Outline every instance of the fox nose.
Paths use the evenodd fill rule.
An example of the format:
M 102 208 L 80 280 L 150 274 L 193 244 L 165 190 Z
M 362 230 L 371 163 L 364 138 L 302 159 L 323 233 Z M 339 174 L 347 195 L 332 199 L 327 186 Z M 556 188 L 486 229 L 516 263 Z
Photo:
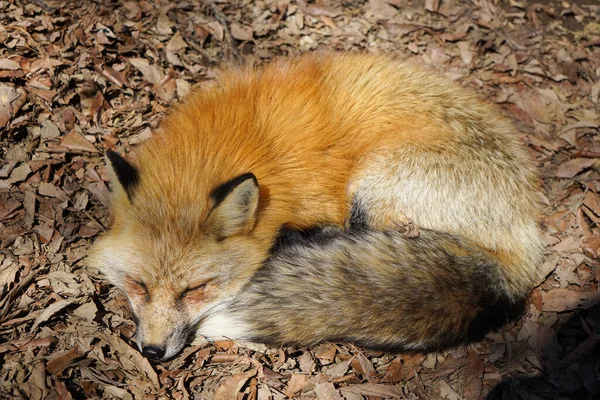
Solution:
M 163 358 L 165 353 L 165 350 L 161 348 L 154 346 L 144 346 L 142 350 L 142 355 L 151 360 L 159 360 Z

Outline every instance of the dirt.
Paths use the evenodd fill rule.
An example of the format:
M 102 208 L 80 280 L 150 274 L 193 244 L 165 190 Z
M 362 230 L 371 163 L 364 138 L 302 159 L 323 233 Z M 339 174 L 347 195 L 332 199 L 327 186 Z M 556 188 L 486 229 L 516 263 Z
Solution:
M 490 0 L 248 1 L 157 1 L 93 2 L 0 0 L 0 398 L 53 399 L 97 398 L 300 399 L 594 399 L 600 396 L 598 345 L 600 338 L 600 197 L 600 4 L 594 0 L 559 1 Z M 497 104 L 521 131 L 521 139 L 538 166 L 544 207 L 543 229 L 546 246 L 545 278 L 532 293 L 527 312 L 520 320 L 479 343 L 438 354 L 389 354 L 367 351 L 345 343 L 328 343 L 309 348 L 252 350 L 230 341 L 186 348 L 180 356 L 166 363 L 154 365 L 141 356 L 131 338 L 136 330 L 124 297 L 84 264 L 88 247 L 110 224 L 108 205 L 110 187 L 103 158 L 106 148 L 126 152 L 148 138 L 171 106 L 213 79 L 221 64 L 262 65 L 276 56 L 326 50 L 384 53 L 430 66 Z

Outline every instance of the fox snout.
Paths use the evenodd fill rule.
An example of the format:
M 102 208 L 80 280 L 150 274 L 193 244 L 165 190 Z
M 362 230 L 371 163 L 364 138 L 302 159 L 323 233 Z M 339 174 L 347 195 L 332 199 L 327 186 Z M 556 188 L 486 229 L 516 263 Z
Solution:
M 153 361 L 163 361 L 173 357 L 187 344 L 189 336 L 194 333 L 193 324 L 190 323 L 186 309 L 183 305 L 167 286 L 155 286 L 131 279 L 127 279 L 125 288 L 137 325 L 137 330 L 134 338 L 140 350 L 144 356 Z
M 168 316 L 150 312 L 145 315 L 138 315 L 138 322 L 135 340 L 141 353 L 147 358 L 153 361 L 164 361 L 173 357 L 180 352 L 187 343 L 190 336 L 193 332 L 193 328 L 185 323 L 184 316 L 180 316 L 174 320 L 172 315 Z

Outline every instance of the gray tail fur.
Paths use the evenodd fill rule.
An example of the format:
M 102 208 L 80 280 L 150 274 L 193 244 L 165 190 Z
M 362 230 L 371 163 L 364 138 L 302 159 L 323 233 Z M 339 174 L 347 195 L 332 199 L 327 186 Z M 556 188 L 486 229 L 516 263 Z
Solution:
M 419 350 L 434 351 L 478 340 L 522 313 L 527 293 L 515 296 L 507 290 L 499 261 L 475 244 L 446 233 L 422 229 L 412 238 L 397 231 L 375 231 L 364 229 L 346 231 L 333 228 L 322 228 L 308 231 L 283 230 L 272 250 L 270 259 L 260 268 L 241 294 L 232 302 L 231 311 L 250 328 L 249 340 L 278 345 L 308 345 L 326 341 L 348 341 L 369 348 L 391 351 Z

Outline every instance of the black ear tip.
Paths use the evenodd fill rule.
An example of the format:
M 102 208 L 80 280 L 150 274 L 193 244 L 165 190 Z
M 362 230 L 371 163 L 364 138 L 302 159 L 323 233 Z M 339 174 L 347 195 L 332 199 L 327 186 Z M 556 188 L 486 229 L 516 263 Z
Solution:
M 239 181 L 242 182 L 249 179 L 252 179 L 255 185 L 258 186 L 258 181 L 256 177 L 253 173 L 249 172 L 240 176 L 241 180 Z
M 126 160 L 119 154 L 116 152 L 111 150 L 107 150 L 106 155 L 110 162 L 112 167 L 116 174 L 119 181 L 131 199 L 131 192 L 134 186 L 138 184 L 139 180 L 139 173 L 136 167 L 135 167 Z
M 214 189 L 211 194 L 211 198 L 213 199 L 215 205 L 219 204 L 237 187 L 251 178 L 257 188 L 258 186 L 258 181 L 256 177 L 253 173 L 249 172 L 238 176 L 226 182 L 221 184 Z

